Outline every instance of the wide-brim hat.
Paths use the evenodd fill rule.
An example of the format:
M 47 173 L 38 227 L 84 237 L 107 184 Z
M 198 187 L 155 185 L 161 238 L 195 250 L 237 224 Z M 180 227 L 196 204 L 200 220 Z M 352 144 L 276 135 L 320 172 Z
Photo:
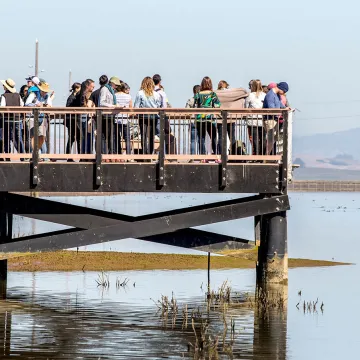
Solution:
M 10 92 L 12 93 L 16 93 L 15 82 L 11 79 L 10 78 L 6 80 L 0 80 L 1 84 Z
M 52 91 L 50 88 L 49 84 L 47 83 L 40 83 L 38 86 L 39 90 L 43 92 L 48 93 Z
M 109 83 L 113 83 L 114 85 L 119 86 L 121 85 L 121 81 L 118 77 L 114 76 L 110 78 Z

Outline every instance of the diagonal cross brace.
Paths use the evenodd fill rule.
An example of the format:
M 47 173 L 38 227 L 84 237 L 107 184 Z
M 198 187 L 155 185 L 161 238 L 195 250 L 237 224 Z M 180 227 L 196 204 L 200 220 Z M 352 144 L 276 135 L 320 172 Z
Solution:
M 289 200 L 287 195 L 283 195 L 266 198 L 258 196 L 237 199 L 225 202 L 210 204 L 183 209 L 174 210 L 166 212 L 138 217 L 135 221 L 91 229 L 85 230 L 77 230 L 59 234 L 51 235 L 39 238 L 24 240 L 18 239 L 19 241 L 13 243 L 0 245 L 0 252 L 26 252 L 47 251 L 89 245 L 128 238 L 138 238 L 171 232 L 186 228 L 210 224 L 254 216 L 289 210 Z

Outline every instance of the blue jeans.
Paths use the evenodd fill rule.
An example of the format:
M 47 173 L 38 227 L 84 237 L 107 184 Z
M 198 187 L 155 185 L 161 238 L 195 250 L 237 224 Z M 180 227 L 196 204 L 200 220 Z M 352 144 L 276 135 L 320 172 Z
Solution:
M 93 142 L 93 133 L 88 133 L 88 125 L 87 121 L 83 121 L 82 123 L 81 121 L 80 136 L 81 141 L 80 152 L 82 154 L 92 154 Z
M 199 138 L 195 124 L 191 123 L 191 155 L 195 155 L 196 153 L 196 148 L 198 141 L 199 143 Z
M 25 149 L 22 134 L 22 122 L 4 122 L 3 135 L 4 151 L 5 153 L 9 153 L 11 149 L 10 144 L 11 140 L 13 143 L 15 148 L 18 152 L 19 153 L 25 153 Z
M 131 154 L 130 137 L 130 135 L 131 137 L 129 124 L 125 124 L 119 123 L 120 124 L 115 124 L 114 139 L 114 145 L 115 153 L 119 154 L 123 153 L 122 152 L 121 140 L 125 140 L 126 148 L 126 153 L 127 155 Z

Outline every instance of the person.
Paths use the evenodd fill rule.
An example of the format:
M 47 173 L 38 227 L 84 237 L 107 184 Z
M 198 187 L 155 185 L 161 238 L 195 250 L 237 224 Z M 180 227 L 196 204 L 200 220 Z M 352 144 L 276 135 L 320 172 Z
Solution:
M 262 115 L 249 115 L 248 118 L 247 123 L 249 138 L 252 145 L 252 155 L 265 155 L 266 150 L 265 133 L 263 127 Z M 246 108 L 255 109 L 262 109 L 264 100 L 266 95 L 263 91 L 262 85 L 260 80 L 253 80 L 251 86 L 251 92 L 247 98 L 246 97 L 245 106 Z
M 269 89 L 267 85 L 262 85 L 262 90 L 266 95 L 268 93 Z
M 75 140 L 77 144 L 77 150 L 80 155 L 80 139 L 79 132 L 77 129 L 77 120 L 76 122 L 77 114 L 66 114 L 65 125 L 68 131 L 68 138 L 66 148 L 66 154 L 72 154 L 71 150 Z M 80 92 L 81 88 L 81 83 L 75 82 L 72 86 L 70 90 L 70 94 L 68 98 L 66 103 L 66 107 L 77 107 L 77 97 Z M 68 162 L 72 162 L 75 160 L 69 159 Z
M 197 145 L 195 145 L 199 143 L 199 137 L 197 132 L 196 127 L 193 121 L 191 121 L 190 143 L 190 147 L 191 155 L 197 154 L 196 153 L 196 149 Z M 186 103 L 185 108 L 194 108 L 195 96 L 196 94 L 200 92 L 200 85 L 195 85 L 193 88 L 193 97 L 189 99 Z
M 230 87 L 227 81 L 223 80 L 221 80 L 218 84 L 218 90 L 228 90 Z
M 200 139 L 199 144 L 199 153 L 203 155 L 206 154 L 205 141 L 207 132 L 210 136 L 212 148 L 213 153 L 216 154 L 216 141 L 217 129 L 216 124 L 214 121 L 214 116 L 210 114 L 197 114 L 196 117 L 196 126 L 198 134 Z M 212 80 L 207 76 L 203 78 L 201 83 L 200 92 L 195 95 L 194 100 L 194 108 L 220 108 L 221 104 L 216 93 L 213 90 Z M 204 159 L 202 162 L 206 162 Z
M 22 137 L 22 118 L 21 114 L 10 113 L 8 114 L 3 114 L 2 120 L 0 117 L 0 127 L 2 128 L 3 138 L 2 136 L 3 144 L 3 149 L 0 150 L 0 152 L 8 153 L 11 151 L 10 142 L 12 141 L 18 153 L 24 153 L 25 151 L 24 145 Z M 10 78 L 6 80 L 0 80 L 1 83 L 5 92 L 1 95 L 0 100 L 0 107 L 17 107 L 24 106 L 24 102 L 19 93 L 17 93 L 15 86 L 15 82 Z
M 270 109 L 286 109 L 286 106 L 280 101 L 280 96 L 288 92 L 289 88 L 288 84 L 285 82 L 281 82 L 277 84 L 269 84 L 270 91 L 266 94 L 263 105 L 263 108 Z M 267 138 L 266 155 L 276 154 L 276 140 L 275 138 L 279 130 L 277 129 L 279 121 L 274 116 L 268 115 L 264 120 L 264 124 L 267 134 Z
M 136 95 L 134 103 L 134 108 L 161 108 L 162 100 L 159 93 L 155 91 L 155 86 L 154 82 L 152 78 L 148 76 L 143 79 L 140 89 Z M 141 152 L 144 154 L 152 154 L 154 149 L 154 141 L 156 121 L 157 116 L 155 115 L 143 114 L 145 115 L 139 114 L 139 125 L 141 137 L 141 143 L 142 147 Z
M 92 92 L 90 99 L 95 105 L 95 107 L 97 107 L 99 106 L 100 94 L 102 88 L 107 84 L 108 84 L 108 78 L 106 75 L 102 75 L 99 79 L 99 83 L 100 87 L 96 90 Z
M 25 106 L 30 107 L 52 107 L 52 100 L 51 96 L 52 92 L 48 83 L 40 83 L 37 87 L 39 91 L 31 91 L 26 101 Z M 46 118 L 44 114 L 40 112 L 39 117 L 38 144 L 38 147 L 41 148 L 44 142 L 46 137 L 46 133 L 45 122 Z M 34 125 L 32 120 L 32 124 L 29 126 L 30 128 L 31 145 L 34 146 Z M 42 148 L 42 153 L 44 153 Z
M 93 145 L 93 131 L 92 126 L 89 132 L 89 123 L 92 124 L 92 121 L 88 114 L 89 113 L 82 113 L 80 117 L 77 125 L 79 129 L 80 147 L 80 154 L 91 154 Z M 75 103 L 82 107 L 87 108 L 93 106 L 93 104 L 90 100 L 91 95 L 94 89 L 94 81 L 91 79 L 87 79 L 81 84 L 81 88 L 79 92 L 76 96 L 77 101 L 76 99 Z
M 165 153 L 176 154 L 176 149 L 175 138 L 171 130 L 169 119 L 168 117 L 165 117 L 165 138 L 166 144 L 165 149 Z M 163 78 L 158 74 L 153 75 L 153 81 L 155 86 L 154 89 L 161 97 L 161 108 L 165 109 L 169 107 L 168 98 L 161 83 Z M 161 118 L 157 117 L 156 122 L 156 129 L 155 136 L 160 136 L 160 119 Z
M 118 114 L 115 119 L 116 128 L 114 132 L 114 148 L 116 153 L 121 154 L 122 152 L 122 141 L 120 140 L 125 140 L 126 153 L 127 155 L 131 154 L 130 137 L 131 137 L 129 120 L 129 116 L 126 112 L 126 114 Z M 117 87 L 115 95 L 116 95 L 117 106 L 121 108 L 127 109 L 131 109 L 133 106 L 132 102 L 132 98 L 130 94 L 130 88 L 128 84 L 124 83 Z M 124 162 L 123 160 L 117 160 L 120 162 Z
M 28 89 L 29 89 L 28 85 L 23 85 L 20 89 L 20 93 L 19 91 L 20 96 L 22 99 L 25 104 L 26 99 L 28 96 Z
M 117 87 L 121 85 L 121 80 L 117 77 L 114 76 L 110 78 L 109 83 L 106 84 L 101 88 L 99 96 L 99 107 L 111 108 L 115 108 L 117 104 L 116 99 L 115 91 Z M 102 154 L 114 154 L 113 137 L 114 139 L 114 130 L 112 121 L 112 117 L 107 115 L 103 115 L 102 120 L 102 130 L 101 134 L 102 148 Z M 108 159 L 106 162 L 110 162 Z

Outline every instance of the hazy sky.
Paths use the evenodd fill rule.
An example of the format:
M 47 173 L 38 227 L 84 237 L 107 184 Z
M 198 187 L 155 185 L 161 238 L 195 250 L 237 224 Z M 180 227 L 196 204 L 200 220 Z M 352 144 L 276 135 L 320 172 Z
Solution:
M 157 73 L 162 75 L 164 87 L 173 106 L 183 107 L 192 93 L 192 86 L 200 82 L 203 76 L 210 75 L 216 87 L 218 80 L 225 79 L 234 87 L 246 87 L 250 79 L 259 77 L 264 83 L 286 81 L 290 84 L 289 99 L 291 104 L 302 111 L 295 117 L 295 134 L 300 135 L 341 130 L 360 126 L 360 99 L 358 87 L 360 83 L 360 50 L 358 38 L 360 33 L 360 2 L 356 0 L 280 0 L 276 1 L 266 0 L 249 1 L 235 0 L 183 0 L 179 1 L 163 0 L 76 0 L 48 1 L 9 1 L 1 3 L 1 55 L 0 78 L 14 78 L 19 89 L 28 73 L 34 71 L 27 66 L 34 64 L 34 44 L 37 37 L 40 43 L 40 69 L 46 70 L 42 75 L 57 93 L 56 105 L 63 105 L 68 94 L 68 73 L 71 68 L 74 81 L 80 82 L 89 77 L 97 81 L 101 74 L 116 75 L 129 84 L 133 94 L 137 91 L 143 77 Z

